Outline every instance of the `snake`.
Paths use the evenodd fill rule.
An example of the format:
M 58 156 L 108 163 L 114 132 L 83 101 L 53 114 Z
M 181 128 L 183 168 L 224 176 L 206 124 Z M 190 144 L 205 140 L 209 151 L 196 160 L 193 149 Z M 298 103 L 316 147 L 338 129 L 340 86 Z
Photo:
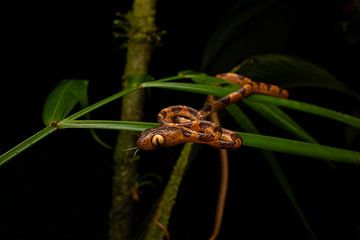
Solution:
M 254 93 L 272 96 L 282 98 L 288 98 L 289 94 L 287 90 L 276 85 L 262 82 L 256 82 L 245 76 L 235 73 L 222 73 L 215 76 L 228 82 L 239 84 L 241 87 L 237 90 L 223 97 L 218 100 L 206 105 L 202 109 L 198 110 L 191 107 L 183 105 L 176 105 L 167 107 L 161 110 L 157 115 L 157 119 L 160 126 L 144 130 L 141 134 L 136 143 L 138 148 L 144 150 L 153 150 L 161 148 L 170 147 L 179 144 L 193 142 L 193 143 L 206 144 L 215 148 L 222 149 L 235 149 L 240 147 L 243 143 L 242 137 L 233 131 L 223 128 L 218 124 L 204 119 L 212 113 L 220 110 L 231 104 L 235 103 L 245 98 Z

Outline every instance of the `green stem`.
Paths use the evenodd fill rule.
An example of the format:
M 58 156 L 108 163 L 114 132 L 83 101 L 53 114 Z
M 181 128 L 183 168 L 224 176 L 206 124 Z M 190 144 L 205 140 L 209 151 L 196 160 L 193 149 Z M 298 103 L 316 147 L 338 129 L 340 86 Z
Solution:
M 2 155 L 0 157 L 0 166 L 4 164 L 17 155 L 39 141 L 46 137 L 58 129 L 55 128 L 50 126 L 43 129 L 25 140 L 13 148 L 6 152 Z
M 145 236 L 145 240 L 162 240 L 166 231 L 175 201 L 178 191 L 181 182 L 189 161 L 192 147 L 193 143 L 185 144 L 173 170 L 169 180 L 165 188 L 160 200 L 155 214 L 152 220 L 149 224 L 148 229 Z

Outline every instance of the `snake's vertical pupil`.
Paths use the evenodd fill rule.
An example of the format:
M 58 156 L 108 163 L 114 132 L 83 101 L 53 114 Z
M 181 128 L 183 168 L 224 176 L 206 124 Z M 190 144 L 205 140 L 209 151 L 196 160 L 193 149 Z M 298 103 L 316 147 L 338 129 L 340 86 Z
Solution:
M 161 134 L 157 134 L 153 136 L 151 140 L 153 146 L 157 147 L 163 145 L 165 142 L 164 136 L 160 135 Z

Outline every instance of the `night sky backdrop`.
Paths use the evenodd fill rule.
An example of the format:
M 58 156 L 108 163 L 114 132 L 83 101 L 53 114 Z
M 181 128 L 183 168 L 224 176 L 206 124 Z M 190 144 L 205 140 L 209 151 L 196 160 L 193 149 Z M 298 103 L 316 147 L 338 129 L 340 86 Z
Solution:
M 94 102 L 120 90 L 125 53 L 123 46 L 125 39 L 114 40 L 112 23 L 116 12 L 127 13 L 132 1 L 41 1 L 16 1 L 0 5 L 0 102 L 1 116 L 0 153 L 4 152 L 42 128 L 42 107 L 49 92 L 64 78 L 89 80 L 89 100 Z M 264 1 L 248 1 L 225 0 L 212 3 L 205 1 L 176 0 L 158 2 L 157 26 L 166 32 L 155 47 L 149 73 L 156 78 L 175 75 L 182 70 L 204 71 L 210 74 L 227 71 L 252 54 L 277 53 L 294 55 L 319 65 L 329 71 L 356 93 L 360 93 L 359 68 L 360 13 L 352 1 L 274 1 L 273 7 L 260 14 L 242 29 L 233 33 L 228 45 L 205 67 L 203 61 L 208 41 L 229 15 L 233 16 L 247 10 L 239 8 L 239 2 L 248 3 L 242 6 L 250 6 Z M 63 130 L 47 138 L 0 168 L 0 239 L 107 239 L 108 227 L 108 214 L 111 204 L 112 152 L 103 148 L 93 140 L 87 130 Z M 230 152 L 231 165 L 229 195 L 220 239 L 310 239 L 265 160 L 256 150 L 244 148 L 239 152 Z M 359 194 L 360 170 L 356 165 L 338 164 L 336 171 L 322 161 L 278 154 L 279 160 L 292 185 L 304 212 L 319 239 L 353 240 L 360 239 L 360 198 Z M 216 150 L 201 146 L 201 154 L 192 162 L 180 191 L 170 228 L 173 239 L 207 239 L 211 231 L 218 187 L 218 163 Z M 154 172 L 163 176 L 163 181 L 155 188 L 144 188 L 141 202 L 137 206 L 137 221 L 139 225 L 164 185 L 180 149 L 176 148 L 158 153 L 141 154 L 140 171 L 144 173 Z M 346 126 L 327 120 L 293 112 L 294 117 L 323 144 L 359 150 L 360 142 L 358 136 L 350 146 L 344 143 Z M 300 88 L 290 90 L 294 99 L 317 104 L 350 114 L 359 113 L 359 101 L 340 93 L 328 90 Z M 179 103 L 199 107 L 203 102 L 205 97 L 163 90 L 151 90 L 146 101 L 146 121 L 155 121 L 156 114 L 163 107 Z M 92 114 L 94 119 L 118 119 L 120 111 L 117 101 Z M 270 124 L 264 123 L 260 129 L 267 130 L 267 134 L 288 137 Z M 115 143 L 116 132 L 99 131 L 100 135 L 111 144 Z M 352 22 L 345 29 L 343 22 Z M 264 122 L 255 116 L 254 121 Z

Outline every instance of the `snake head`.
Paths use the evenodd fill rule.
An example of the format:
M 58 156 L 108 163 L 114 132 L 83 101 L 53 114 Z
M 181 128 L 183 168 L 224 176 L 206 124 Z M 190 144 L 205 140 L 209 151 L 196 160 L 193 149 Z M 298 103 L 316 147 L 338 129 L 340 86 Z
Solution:
M 166 125 L 155 128 L 148 129 L 142 132 L 137 142 L 138 148 L 144 150 L 153 150 L 161 148 L 173 146 L 177 144 L 184 143 L 184 137 L 191 135 L 191 130 L 188 131 L 181 127 L 167 126 Z

